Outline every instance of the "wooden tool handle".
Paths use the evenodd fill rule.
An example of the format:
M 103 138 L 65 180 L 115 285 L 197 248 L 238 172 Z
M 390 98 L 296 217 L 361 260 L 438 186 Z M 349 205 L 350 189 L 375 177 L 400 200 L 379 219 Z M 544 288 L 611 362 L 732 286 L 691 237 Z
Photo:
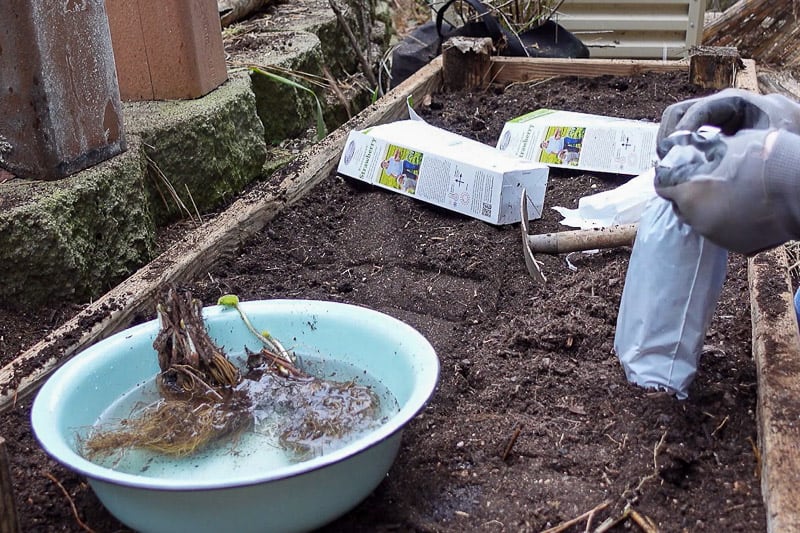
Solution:
M 631 245 L 635 238 L 638 224 L 627 224 L 603 228 L 574 230 L 527 236 L 529 246 L 532 253 L 542 253 L 555 254 L 604 248 L 611 248 Z

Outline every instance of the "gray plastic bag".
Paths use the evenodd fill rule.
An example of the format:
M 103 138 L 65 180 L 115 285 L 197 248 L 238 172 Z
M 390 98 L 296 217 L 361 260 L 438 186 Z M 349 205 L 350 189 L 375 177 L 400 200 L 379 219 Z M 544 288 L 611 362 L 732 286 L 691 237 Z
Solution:
M 707 329 L 720 295 L 727 269 L 727 251 L 704 238 L 678 219 L 669 201 L 656 197 L 650 201 L 641 218 L 627 273 L 617 321 L 614 348 L 629 381 L 644 387 L 668 391 L 683 400 L 688 396 L 687 391 L 695 376 Z

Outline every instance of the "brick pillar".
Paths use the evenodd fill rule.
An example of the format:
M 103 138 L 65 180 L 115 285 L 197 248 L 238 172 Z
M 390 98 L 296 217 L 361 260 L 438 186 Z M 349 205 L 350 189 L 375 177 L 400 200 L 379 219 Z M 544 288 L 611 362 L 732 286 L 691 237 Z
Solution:
M 121 94 L 123 101 L 182 99 L 196 98 L 213 90 L 227 79 L 227 75 L 217 0 L 105 0 L 108 14 Z
M 122 112 L 107 17 L 102 0 L 0 0 L 0 166 L 22 178 L 52 180 L 61 178 L 109 158 L 125 150 Z

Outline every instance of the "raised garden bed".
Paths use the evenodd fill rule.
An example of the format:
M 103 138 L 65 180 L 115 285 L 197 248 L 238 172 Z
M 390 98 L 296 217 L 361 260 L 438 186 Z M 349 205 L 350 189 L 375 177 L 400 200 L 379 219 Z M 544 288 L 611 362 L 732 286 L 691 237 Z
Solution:
M 242 299 L 311 298 L 351 302 L 381 310 L 414 325 L 430 339 L 442 360 L 440 387 L 432 402 L 407 430 L 400 457 L 387 478 L 369 498 L 327 530 L 540 531 L 593 511 L 592 526 L 621 517 L 626 507 L 635 511 L 611 530 L 636 530 L 649 517 L 663 531 L 702 530 L 787 530 L 797 523 L 791 497 L 794 456 L 787 454 L 798 409 L 790 373 L 798 334 L 790 327 L 781 252 L 763 254 L 751 262 L 750 289 L 743 257 L 733 257 L 722 300 L 707 338 L 708 348 L 688 401 L 628 385 L 612 350 L 613 332 L 629 251 L 625 248 L 571 258 L 578 271 L 568 269 L 563 257 L 542 257 L 549 283 L 537 286 L 525 271 L 518 226 L 494 227 L 402 197 L 336 177 L 332 172 L 349 129 L 404 117 L 406 96 L 411 95 L 427 121 L 493 145 L 503 121 L 538 106 L 657 120 L 664 105 L 699 93 L 685 82 L 686 62 L 492 60 L 492 79 L 498 82 L 541 80 L 501 90 L 442 92 L 441 63 L 435 62 L 367 110 L 200 229 L 187 235 L 165 254 L 86 309 L 0 371 L 3 434 L 8 441 L 22 530 L 81 529 L 70 508 L 71 497 L 81 519 L 96 531 L 119 528 L 80 479 L 48 460 L 30 437 L 27 415 L 35 385 L 64 359 L 95 340 L 149 316 L 155 291 L 167 280 L 189 286 L 210 305 L 222 293 L 237 293 Z M 580 197 L 622 183 L 617 176 L 552 172 L 545 205 L 573 207 Z M 558 231 L 558 214 L 546 208 L 543 219 L 531 223 L 536 232 Z M 751 355 L 749 294 L 754 306 L 755 363 Z M 585 531 L 587 516 L 566 531 Z M 58 480 L 69 494 L 68 499 L 45 473 Z M 556 74 L 580 77 L 549 80 Z

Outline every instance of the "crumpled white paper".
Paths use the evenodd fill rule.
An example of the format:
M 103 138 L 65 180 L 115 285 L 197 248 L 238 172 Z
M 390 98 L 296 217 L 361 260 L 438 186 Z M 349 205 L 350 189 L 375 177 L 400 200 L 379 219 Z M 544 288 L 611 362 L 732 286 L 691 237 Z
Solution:
M 654 186 L 654 168 L 649 170 L 631 179 L 624 184 L 614 189 L 587 196 L 580 198 L 577 209 L 572 209 L 561 207 L 552 207 L 565 218 L 559 223 L 564 225 L 583 229 L 607 227 L 611 226 L 638 222 L 647 204 L 656 194 Z

